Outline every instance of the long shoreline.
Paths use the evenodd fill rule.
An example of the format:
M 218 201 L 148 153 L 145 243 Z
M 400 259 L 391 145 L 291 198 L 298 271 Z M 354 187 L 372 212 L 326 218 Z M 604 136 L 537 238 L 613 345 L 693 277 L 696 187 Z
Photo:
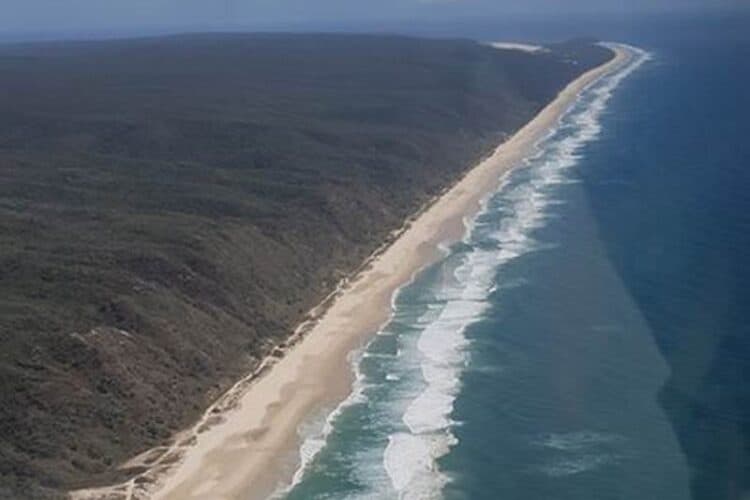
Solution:
M 73 498 L 116 498 L 193 499 L 261 499 L 273 494 L 280 484 L 291 480 L 299 463 L 299 425 L 317 409 L 335 407 L 350 394 L 354 379 L 348 355 L 360 347 L 390 319 L 392 295 L 420 271 L 440 257 L 440 246 L 459 240 L 465 232 L 465 220 L 476 214 L 484 197 L 496 190 L 503 176 L 522 161 L 576 99 L 580 92 L 603 76 L 627 63 L 633 55 L 625 48 L 613 47 L 615 58 L 577 78 L 528 123 L 441 196 L 405 224 L 403 229 L 393 233 L 390 244 L 379 249 L 363 265 L 359 274 L 327 298 L 313 312 L 310 319 L 297 328 L 282 357 L 277 353 L 266 359 L 255 373 L 239 382 L 204 414 L 199 423 L 179 436 L 174 445 L 152 450 L 130 461 L 128 465 L 146 467 L 147 471 L 126 483 L 109 488 L 74 492 Z

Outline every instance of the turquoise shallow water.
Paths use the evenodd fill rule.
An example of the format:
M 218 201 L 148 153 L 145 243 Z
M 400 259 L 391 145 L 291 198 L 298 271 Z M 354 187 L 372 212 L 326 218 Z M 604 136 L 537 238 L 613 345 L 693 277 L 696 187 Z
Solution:
M 466 239 L 397 294 L 393 319 L 353 362 L 359 376 L 353 396 L 332 414 L 324 413 L 300 431 L 310 436 L 303 450 L 305 464 L 287 498 L 630 499 L 739 498 L 748 476 L 743 423 L 750 410 L 743 391 L 748 372 L 746 263 L 750 206 L 749 154 L 738 116 L 750 111 L 739 81 L 750 74 L 748 44 L 716 38 L 709 46 L 701 36 L 690 44 L 675 37 L 644 40 L 651 57 L 587 90 L 524 167 L 516 170 L 482 209 Z

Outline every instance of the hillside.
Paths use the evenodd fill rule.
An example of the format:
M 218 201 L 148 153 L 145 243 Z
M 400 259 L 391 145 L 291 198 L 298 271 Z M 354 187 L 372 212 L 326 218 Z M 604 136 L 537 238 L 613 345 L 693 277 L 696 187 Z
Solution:
M 165 440 L 194 419 L 206 405 L 286 338 L 304 315 L 412 213 L 525 122 L 574 77 L 611 57 L 610 51 L 579 40 L 536 54 L 496 49 L 466 40 L 424 40 L 400 37 L 329 35 L 193 35 L 133 40 L 0 45 L 0 341 L 0 498 L 44 498 L 73 487 L 111 481 L 123 459 Z

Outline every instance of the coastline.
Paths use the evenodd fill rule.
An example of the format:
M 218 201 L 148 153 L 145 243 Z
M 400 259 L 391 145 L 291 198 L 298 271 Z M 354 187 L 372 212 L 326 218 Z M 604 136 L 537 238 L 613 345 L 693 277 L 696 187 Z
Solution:
M 297 466 L 300 441 L 297 428 L 313 412 L 320 408 L 334 407 L 349 395 L 354 380 L 349 355 L 365 343 L 390 317 L 392 295 L 412 279 L 414 275 L 440 257 L 440 246 L 460 239 L 465 231 L 464 220 L 477 213 L 482 199 L 497 188 L 503 176 L 522 160 L 557 121 L 585 87 L 629 61 L 631 56 L 625 48 L 610 47 L 616 54 L 609 62 L 584 74 L 571 83 L 527 124 L 438 198 L 413 217 L 364 263 L 355 277 L 344 283 L 311 312 L 309 320 L 301 324 L 284 347 L 285 353 L 274 353 L 265 360 L 256 372 L 238 383 L 223 397 L 208 409 L 197 425 L 181 434 L 172 446 L 154 449 L 128 462 L 127 466 L 141 466 L 148 470 L 127 483 L 104 489 L 75 492 L 73 498 L 110 498 L 200 499 L 266 498 L 275 491 L 279 483 L 292 478 Z

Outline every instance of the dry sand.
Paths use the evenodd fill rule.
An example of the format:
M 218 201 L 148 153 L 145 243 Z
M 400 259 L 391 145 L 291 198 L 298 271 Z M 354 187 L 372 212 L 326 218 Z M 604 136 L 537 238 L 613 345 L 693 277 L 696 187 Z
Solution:
M 364 344 L 390 317 L 392 295 L 420 270 L 440 257 L 439 245 L 459 240 L 465 230 L 464 220 L 477 212 L 482 198 L 496 190 L 502 177 L 532 151 L 535 143 L 545 135 L 586 86 L 627 61 L 630 56 L 626 49 L 616 49 L 617 55 L 612 61 L 585 74 L 573 82 L 532 120 L 406 226 L 393 243 L 380 253 L 330 301 L 330 307 L 309 327 L 300 341 L 289 348 L 281 359 L 268 358 L 261 375 L 241 381 L 223 398 L 208 410 L 201 421 L 178 438 L 172 446 L 153 450 L 132 460 L 129 465 L 139 464 L 150 467 L 147 471 L 127 483 L 104 489 L 75 492 L 74 498 L 151 498 L 163 500 L 222 499 L 252 499 L 268 497 L 281 485 L 290 481 L 298 465 L 300 440 L 298 429 L 301 423 L 315 411 L 333 407 L 346 398 L 352 389 L 353 375 L 348 355 Z
M 488 44 L 495 48 L 505 50 L 518 50 L 532 53 L 546 50 L 542 46 L 529 44 L 525 43 L 509 42 L 492 42 Z

